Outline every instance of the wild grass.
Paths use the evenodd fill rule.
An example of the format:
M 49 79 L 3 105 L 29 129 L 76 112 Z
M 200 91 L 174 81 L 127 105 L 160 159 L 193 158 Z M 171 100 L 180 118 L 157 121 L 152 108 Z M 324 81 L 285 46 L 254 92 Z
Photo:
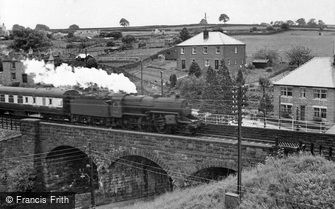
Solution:
M 303 154 L 298 156 L 292 156 L 280 159 L 269 157 L 264 164 L 260 164 L 254 168 L 245 170 L 242 175 L 243 193 L 243 199 L 240 208 L 245 209 L 253 208 L 258 209 L 272 208 L 276 209 L 311 208 L 327 208 L 331 209 L 335 208 L 335 163 L 327 160 L 322 157 Z M 224 195 L 226 191 L 235 191 L 236 185 L 236 176 L 230 176 L 226 179 L 222 181 L 183 190 L 180 190 L 165 194 L 150 202 L 139 202 L 131 206 L 122 207 L 119 209 L 218 209 L 225 209 L 225 199 Z

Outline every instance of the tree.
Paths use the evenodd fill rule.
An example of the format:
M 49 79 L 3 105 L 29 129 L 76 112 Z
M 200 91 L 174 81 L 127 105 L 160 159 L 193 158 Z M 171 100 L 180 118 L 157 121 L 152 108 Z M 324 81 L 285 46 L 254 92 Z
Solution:
M 307 25 L 311 27 L 316 27 L 317 26 L 316 19 L 314 18 L 312 18 L 308 21 Z
M 289 26 L 293 26 L 295 23 L 295 22 L 291 20 L 287 20 L 286 22 Z
M 298 18 L 300 19 L 296 20 L 296 22 L 298 25 L 299 26 L 305 26 L 306 24 L 306 22 L 304 18 Z
M 201 99 L 202 95 L 202 91 L 205 85 L 205 81 L 204 81 L 203 77 L 198 78 L 193 75 L 192 76 L 188 76 L 184 78 L 177 81 L 177 88 L 180 89 L 180 93 L 182 97 L 188 100 L 193 104 L 198 103 Z
M 230 76 L 229 71 L 225 64 L 223 59 L 219 68 L 217 72 L 210 67 L 207 68 L 206 84 L 202 93 L 202 103 L 201 110 L 203 111 L 210 112 L 216 114 L 223 114 L 228 115 L 232 113 L 233 104 L 232 99 L 232 94 L 233 82 Z
M 204 19 L 201 19 L 200 23 L 201 25 L 205 25 L 208 24 L 207 20 L 203 18 Z
M 180 34 L 180 38 L 183 42 L 184 41 L 190 38 L 191 36 L 189 33 L 188 29 L 184 27 L 181 31 Z
M 131 44 L 135 42 L 136 40 L 137 39 L 133 36 L 131 35 L 127 35 L 122 38 L 122 42 L 126 44 Z
M 81 28 L 77 25 L 75 24 L 74 24 L 73 24 L 69 26 L 69 29 L 72 30 L 77 30 Z
M 121 18 L 120 22 L 118 23 L 122 26 L 125 27 L 129 26 L 129 21 L 124 18 Z
M 50 31 L 50 28 L 47 26 L 43 24 L 38 24 L 35 26 L 35 30 L 46 31 Z
M 321 20 L 318 20 L 318 25 L 320 29 L 321 30 L 322 30 L 327 27 L 325 23 Z
M 285 22 L 281 21 L 275 21 L 274 24 L 274 26 L 280 26 Z
M 313 56 L 311 53 L 311 51 L 309 48 L 302 46 L 296 46 L 290 49 L 290 50 L 286 52 L 286 57 L 288 58 L 290 66 L 291 65 L 295 65 L 299 66 L 305 63 L 314 57 Z
M 271 98 L 268 93 L 267 91 L 269 88 L 271 84 L 270 80 L 269 79 L 264 77 L 260 77 L 259 80 L 259 86 L 261 87 L 262 93 L 262 97 L 259 104 L 259 111 L 263 113 L 264 121 L 264 128 L 266 128 L 266 119 L 267 113 L 271 112 L 273 110 L 273 106 Z
M 177 82 L 177 78 L 176 74 L 171 74 L 169 79 L 170 83 L 170 84 L 172 88 L 176 86 Z
M 265 49 L 261 49 L 256 52 L 253 56 L 255 59 L 269 59 L 269 63 L 271 67 L 272 66 L 277 63 L 279 59 L 279 55 L 277 51 L 268 49 L 263 48 Z
M 106 44 L 107 47 L 111 47 L 115 46 L 115 43 L 112 41 L 108 41 Z
M 11 46 L 12 49 L 18 50 L 22 49 L 26 51 L 27 51 L 31 48 L 34 50 L 47 50 L 52 44 L 49 38 L 43 33 L 39 31 L 28 29 L 25 29 L 21 30 L 14 30 L 13 33 L 13 42 Z
M 281 27 L 282 30 L 289 30 L 290 26 L 288 23 L 282 23 L 280 27 Z
M 201 75 L 201 69 L 198 64 L 194 61 L 193 61 L 189 69 L 189 75 L 195 75 L 198 79 Z
M 229 21 L 231 19 L 227 16 L 229 15 L 227 15 L 223 13 L 223 15 L 222 13 L 219 17 L 219 21 L 221 22 L 222 21 L 225 23 Z

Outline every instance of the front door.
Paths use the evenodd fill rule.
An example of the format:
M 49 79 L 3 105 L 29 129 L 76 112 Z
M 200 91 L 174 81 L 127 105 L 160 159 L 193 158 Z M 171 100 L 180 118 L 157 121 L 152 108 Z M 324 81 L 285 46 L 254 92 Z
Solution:
M 305 106 L 301 105 L 303 106 L 300 106 L 300 120 L 305 120 Z

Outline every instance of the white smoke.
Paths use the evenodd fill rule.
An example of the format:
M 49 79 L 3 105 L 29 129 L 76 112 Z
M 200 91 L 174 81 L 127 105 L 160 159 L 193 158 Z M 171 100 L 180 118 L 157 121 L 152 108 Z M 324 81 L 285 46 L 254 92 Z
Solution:
M 122 91 L 129 93 L 136 93 L 136 86 L 126 77 L 122 74 L 113 74 L 108 75 L 107 72 L 101 69 L 78 67 L 74 68 L 66 64 L 63 64 L 56 68 L 51 64 L 47 64 L 43 61 L 39 61 L 34 59 L 31 60 L 27 59 L 22 61 L 24 65 L 25 69 L 25 73 L 32 77 L 35 83 L 51 84 L 56 87 L 69 86 L 73 86 L 77 85 L 80 87 L 85 88 L 89 87 L 93 84 L 97 84 L 97 86 L 101 88 L 105 88 L 116 93 Z

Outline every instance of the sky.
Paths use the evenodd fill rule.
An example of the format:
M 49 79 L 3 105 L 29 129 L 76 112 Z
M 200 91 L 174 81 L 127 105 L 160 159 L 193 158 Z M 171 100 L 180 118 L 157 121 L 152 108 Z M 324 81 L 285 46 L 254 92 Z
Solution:
M 67 28 L 72 24 L 78 24 L 81 28 L 98 27 L 117 27 L 121 18 L 125 18 L 129 21 L 131 26 L 190 24 L 199 23 L 206 12 L 208 23 L 219 23 L 218 19 L 221 13 L 227 14 L 231 20 L 227 23 L 245 24 L 249 24 L 274 21 L 279 20 L 296 20 L 302 17 L 307 20 L 311 18 L 321 19 L 327 24 L 335 24 L 335 0 L 0 0 L 0 23 L 4 23 L 8 29 L 11 29 L 13 24 L 18 24 L 26 27 L 35 28 L 36 24 L 44 24 L 53 29 L 62 28 Z

